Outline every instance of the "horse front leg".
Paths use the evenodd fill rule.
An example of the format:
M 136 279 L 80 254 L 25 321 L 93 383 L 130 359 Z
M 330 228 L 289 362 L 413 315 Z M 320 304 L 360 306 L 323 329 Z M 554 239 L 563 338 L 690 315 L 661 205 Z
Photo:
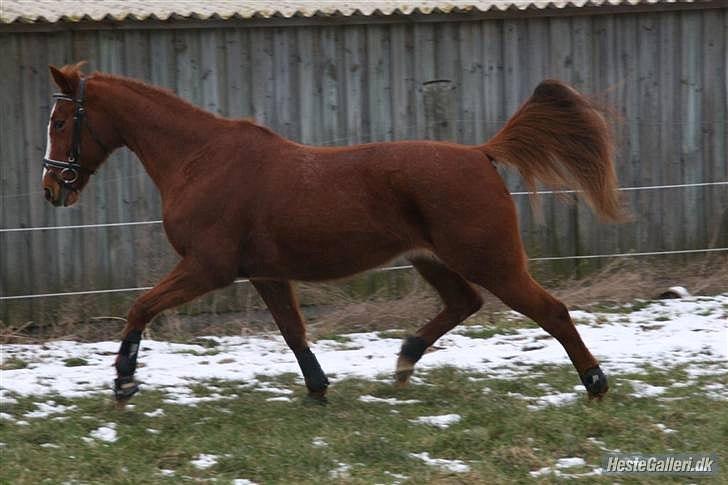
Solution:
M 140 296 L 134 303 L 128 314 L 127 323 L 122 333 L 122 341 L 115 363 L 117 377 L 114 382 L 115 399 L 122 405 L 138 391 L 139 387 L 134 378 L 137 362 L 138 351 L 143 331 L 149 321 L 160 312 L 190 301 L 214 289 L 225 286 L 234 280 L 234 274 L 224 271 L 215 271 L 215 268 L 225 268 L 225 264 L 212 264 L 193 257 L 186 257 L 152 289 Z
M 307 342 L 305 324 L 300 313 L 297 300 L 289 281 L 281 280 L 250 280 L 268 307 L 284 339 L 293 352 L 299 364 L 310 396 L 319 400 L 323 400 L 329 383 L 316 358 L 310 349 Z

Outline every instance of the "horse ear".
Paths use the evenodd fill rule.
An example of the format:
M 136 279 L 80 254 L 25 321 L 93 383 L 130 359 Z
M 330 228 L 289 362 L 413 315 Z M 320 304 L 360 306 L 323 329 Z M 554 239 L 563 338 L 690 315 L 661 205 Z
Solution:
M 85 60 L 76 64 L 67 65 L 59 68 L 49 64 L 49 69 L 55 82 L 64 94 L 73 95 L 79 82 L 81 74 L 80 69 L 85 63 Z
M 64 73 L 59 69 L 52 65 L 48 65 L 49 69 L 52 76 L 56 84 L 61 90 L 61 91 L 65 93 L 71 91 L 71 87 L 69 82 Z

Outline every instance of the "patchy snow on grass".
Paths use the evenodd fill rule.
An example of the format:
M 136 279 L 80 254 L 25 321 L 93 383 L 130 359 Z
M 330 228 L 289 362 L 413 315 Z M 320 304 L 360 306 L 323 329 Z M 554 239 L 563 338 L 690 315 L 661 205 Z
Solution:
M 350 477 L 349 472 L 351 469 L 351 465 L 342 462 L 338 462 L 336 468 L 329 471 L 329 477 L 332 479 L 346 479 Z
M 663 433 L 668 434 L 676 433 L 677 431 L 668 427 L 664 424 L 660 423 L 658 423 L 654 425 L 663 432 Z
M 409 421 L 418 424 L 424 424 L 437 427 L 442 429 L 447 428 L 452 425 L 458 422 L 462 419 L 460 415 L 456 414 L 444 414 L 446 415 L 428 416 L 422 416 L 415 419 L 412 419 Z
M 593 313 L 581 311 L 571 313 L 580 322 L 588 322 L 577 326 L 583 339 L 609 376 L 642 371 L 646 364 L 670 368 L 680 364 L 691 380 L 700 376 L 725 374 L 728 357 L 728 341 L 724 305 L 728 305 L 728 293 L 713 297 L 694 297 L 656 302 L 631 313 Z M 281 337 L 259 336 L 232 337 L 208 337 L 216 342 L 216 360 L 212 365 L 205 346 L 144 340 L 138 357 L 142 365 L 136 373 L 143 389 L 159 389 L 167 394 L 165 402 L 188 405 L 238 397 L 215 392 L 207 396 L 196 396 L 192 390 L 196 384 L 212 380 L 245 382 L 244 389 L 273 393 L 281 397 L 289 396 L 293 391 L 265 384 L 264 377 L 300 372 L 295 358 Z M 86 343 L 56 341 L 38 345 L 4 345 L 0 363 L 12 358 L 34 363 L 30 367 L 3 371 L 0 394 L 3 403 L 11 403 L 15 394 L 23 396 L 59 394 L 69 398 L 110 391 L 114 375 L 112 365 L 119 345 L 117 341 Z M 426 353 L 417 368 L 425 370 L 446 366 L 452 366 L 498 378 L 515 378 L 531 374 L 534 365 L 570 363 L 566 353 L 555 339 L 544 339 L 544 331 L 537 328 L 516 329 L 512 334 L 481 338 L 467 337 L 462 326 L 459 331 L 449 333 L 437 342 L 438 350 Z M 353 377 L 376 379 L 391 375 L 401 344 L 401 339 L 381 337 L 377 332 L 347 334 L 346 346 L 328 340 L 311 346 L 324 370 L 334 375 L 332 381 Z M 635 395 L 650 397 L 661 395 L 667 389 L 633 381 Z M 573 398 L 569 393 L 542 398 L 530 404 L 534 406 L 561 405 Z M 705 389 L 713 399 L 728 400 L 728 389 L 722 385 Z M 69 358 L 82 358 L 88 365 L 67 367 L 63 361 Z M 402 404 L 407 402 L 394 399 L 375 398 L 367 402 Z M 654 325 L 655 319 L 662 316 L 670 319 Z M 412 383 L 423 382 L 415 374 Z
M 602 475 L 603 471 L 600 467 L 595 467 L 589 471 L 580 473 L 576 472 L 563 472 L 562 469 L 567 469 L 581 467 L 586 467 L 587 465 L 584 459 L 579 457 L 559 458 L 552 467 L 544 467 L 538 470 L 529 472 L 531 477 L 539 477 L 549 475 L 553 475 L 557 477 L 569 479 L 574 478 L 579 478 Z
M 531 410 L 539 410 L 544 409 L 550 406 L 554 406 L 556 407 L 570 404 L 576 401 L 579 396 L 574 392 L 568 392 L 564 393 L 560 393 L 552 394 L 531 398 L 535 403 L 527 405 L 527 408 Z
M 199 454 L 196 458 L 190 461 L 193 466 L 201 470 L 209 468 L 215 465 L 219 457 L 218 455 L 210 454 Z
M 629 395 L 636 397 L 653 397 L 658 396 L 664 393 L 668 388 L 661 386 L 654 386 L 640 381 L 632 380 L 626 381 L 629 382 L 633 388 L 634 392 Z
M 232 485 L 257 485 L 256 482 L 246 479 L 233 479 L 232 481 Z
M 415 453 L 410 453 L 409 455 L 422 461 L 426 464 L 435 467 L 455 473 L 466 473 L 470 471 L 470 466 L 461 460 L 452 460 L 436 458 L 431 458 L 427 452 L 417 454 Z
M 157 417 L 162 416 L 165 414 L 163 409 L 162 408 L 158 408 L 153 411 L 149 412 L 144 412 L 143 414 L 148 417 Z
M 359 397 L 359 401 L 369 403 L 379 403 L 391 405 L 414 404 L 422 402 L 419 400 L 414 399 L 406 400 L 399 400 L 395 398 L 380 398 L 375 396 L 367 395 L 363 395 Z
M 75 405 L 68 406 L 57 404 L 52 399 L 44 403 L 40 402 L 34 403 L 37 409 L 38 410 L 25 413 L 23 416 L 27 418 L 45 418 L 53 414 L 60 414 L 75 409 Z
M 569 468 L 581 466 L 585 466 L 586 464 L 585 459 L 578 457 L 568 457 L 566 458 L 562 458 L 558 459 L 555 465 L 558 468 Z
M 92 438 L 109 443 L 113 443 L 117 440 L 116 423 L 110 422 L 105 425 L 98 428 L 90 433 L 89 436 Z
M 314 437 L 311 442 L 312 446 L 319 448 L 327 447 L 329 445 L 323 437 Z

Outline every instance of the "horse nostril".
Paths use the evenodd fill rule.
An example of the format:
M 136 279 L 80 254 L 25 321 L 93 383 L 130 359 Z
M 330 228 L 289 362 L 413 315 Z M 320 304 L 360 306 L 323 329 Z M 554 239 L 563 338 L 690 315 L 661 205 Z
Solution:
M 45 197 L 48 202 L 52 201 L 52 192 L 49 188 L 45 188 L 44 191 Z

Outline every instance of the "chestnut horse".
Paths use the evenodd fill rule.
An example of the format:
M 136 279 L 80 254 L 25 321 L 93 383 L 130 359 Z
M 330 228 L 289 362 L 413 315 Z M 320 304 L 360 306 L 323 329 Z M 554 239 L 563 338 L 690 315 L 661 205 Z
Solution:
M 515 204 L 493 164 L 502 163 L 516 167 L 532 189 L 539 180 L 553 186 L 576 186 L 601 218 L 616 221 L 622 216 L 616 190 L 611 131 L 600 111 L 585 97 L 560 81 L 543 81 L 493 139 L 478 147 L 431 141 L 403 141 L 340 147 L 313 147 L 294 142 L 248 120 L 223 118 L 204 111 L 167 91 L 136 80 L 99 73 L 83 76 L 79 64 L 49 69 L 60 90 L 51 114 L 42 181 L 47 199 L 56 206 L 73 206 L 92 174 L 114 150 L 124 145 L 135 153 L 162 194 L 164 230 L 181 260 L 153 289 L 140 296 L 131 307 L 116 360 L 115 397 L 123 403 L 139 389 L 134 377 L 142 330 L 160 312 L 232 283 L 238 277 L 248 277 L 270 310 L 281 333 L 297 359 L 310 394 L 323 397 L 329 383 L 307 342 L 305 326 L 290 281 L 320 281 L 345 277 L 381 265 L 403 253 L 441 296 L 445 309 L 403 342 L 396 366 L 395 380 L 404 385 L 424 351 L 443 335 L 479 309 L 483 303 L 476 285 L 487 289 L 512 308 L 534 320 L 562 344 L 591 397 L 601 397 L 608 389 L 607 379 L 573 325 L 566 307 L 532 279 L 519 235 Z

